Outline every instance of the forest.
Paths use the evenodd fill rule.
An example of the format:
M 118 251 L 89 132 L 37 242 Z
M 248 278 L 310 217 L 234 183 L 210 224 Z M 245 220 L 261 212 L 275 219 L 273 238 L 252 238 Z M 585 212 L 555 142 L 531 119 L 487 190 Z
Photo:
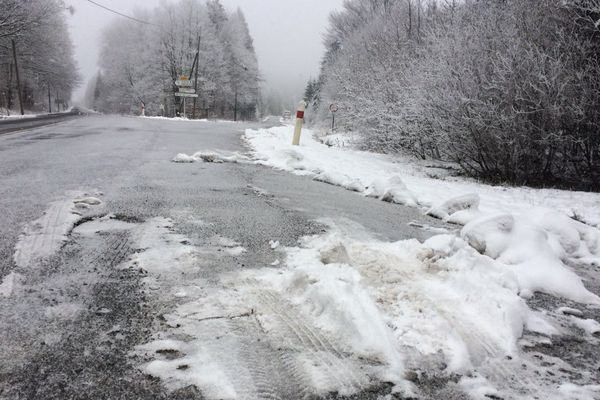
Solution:
M 312 123 L 324 127 L 331 123 L 330 104 L 337 103 L 338 131 L 357 136 L 361 148 L 382 153 L 409 153 L 419 158 L 449 161 L 459 165 L 464 174 L 494 183 L 596 190 L 600 188 L 600 0 L 466 0 L 462 1 L 392 0 L 348 0 L 341 11 L 333 13 L 325 40 L 326 50 L 319 78 L 309 83 L 306 91 Z
M 140 10 L 134 15 L 137 20 L 117 19 L 105 30 L 102 40 L 99 72 L 87 87 L 85 98 L 87 105 L 95 110 L 106 113 L 140 114 L 143 106 L 145 115 L 175 117 L 183 114 L 183 100 L 175 95 L 178 89 L 175 83 L 183 77 L 193 80 L 199 97 L 186 102 L 187 116 L 201 118 L 255 119 L 259 98 L 259 77 L 258 64 L 253 43 L 243 12 L 239 9 L 229 13 L 219 1 L 180 0 L 176 2 L 164 2 L 153 10 Z
M 41 111 L 46 112 L 64 110 L 70 100 L 72 91 L 81 81 L 74 58 L 74 52 L 67 26 L 67 15 L 74 10 L 66 6 L 61 0 L 0 0 L 0 114 L 10 114 L 11 110 Z

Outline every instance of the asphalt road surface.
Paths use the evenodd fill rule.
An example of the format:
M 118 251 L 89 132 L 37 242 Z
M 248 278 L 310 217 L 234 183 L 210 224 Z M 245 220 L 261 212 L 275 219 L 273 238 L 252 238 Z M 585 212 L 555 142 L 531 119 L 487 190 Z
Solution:
M 0 135 L 7 133 L 26 130 L 66 121 L 72 119 L 81 115 L 80 109 L 75 108 L 69 112 L 40 115 L 35 117 L 30 117 L 11 119 L 0 119 Z
M 164 317 L 182 301 L 164 294 L 170 289 L 201 278 L 207 285 L 199 290 L 204 294 L 229 274 L 273 264 L 272 240 L 293 247 L 305 235 L 324 232 L 323 217 L 341 224 L 360 226 L 374 235 L 391 240 L 429 237 L 427 232 L 407 225 L 413 221 L 432 226 L 440 222 L 421 215 L 416 209 L 381 202 L 324 183 L 251 164 L 177 164 L 170 161 L 177 153 L 204 150 L 246 151 L 240 137 L 245 128 L 260 126 L 240 123 L 179 122 L 110 116 L 91 116 L 32 130 L 2 135 L 0 141 L 0 278 L 12 277 L 13 288 L 0 297 L 0 399 L 202 399 L 204 395 L 193 385 L 180 386 L 148 374 L 141 366 L 153 356 L 139 352 L 139 347 L 159 338 L 200 339 L 222 360 L 240 398 L 307 398 L 306 387 L 288 362 L 290 351 L 272 346 L 253 317 L 210 319 L 190 332 L 167 333 L 179 327 Z M 302 321 L 300 316 L 271 294 L 264 294 L 262 305 L 285 323 L 290 335 L 335 364 L 345 357 L 327 337 Z M 166 254 L 179 251 L 163 239 L 168 234 L 180 241 L 176 245 L 203 249 L 202 263 L 193 270 L 171 273 Z M 151 240 L 163 240 L 157 271 L 120 267 L 149 249 L 140 247 L 140 237 Z M 390 392 L 390 384 L 373 382 L 347 398 L 375 399 Z M 78 228 L 62 232 L 61 223 L 75 198 L 94 197 L 77 205 Z M 164 357 L 164 363 L 186 356 L 180 348 L 155 349 L 154 357 Z M 19 256 L 15 256 L 20 235 L 28 225 L 33 239 L 21 246 Z M 33 267 L 18 262 L 30 254 L 46 256 Z M 443 385 L 431 379 L 427 392 L 443 394 Z M 93 225 L 93 218 L 111 216 L 105 228 Z M 330 370 L 331 379 L 345 379 L 343 368 Z M 343 398 L 342 394 L 331 393 L 327 398 Z M 187 370 L 191 365 L 181 364 L 176 369 Z M 247 251 L 235 250 L 238 244 Z

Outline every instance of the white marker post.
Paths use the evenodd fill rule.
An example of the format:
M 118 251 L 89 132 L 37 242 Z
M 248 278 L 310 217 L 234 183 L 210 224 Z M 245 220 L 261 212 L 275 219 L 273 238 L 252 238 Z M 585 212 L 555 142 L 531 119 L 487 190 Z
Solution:
M 296 122 L 293 140 L 292 144 L 296 146 L 300 144 L 300 140 L 302 128 L 303 127 L 304 115 L 306 107 L 306 103 L 305 101 L 301 101 L 298 106 L 296 117 Z

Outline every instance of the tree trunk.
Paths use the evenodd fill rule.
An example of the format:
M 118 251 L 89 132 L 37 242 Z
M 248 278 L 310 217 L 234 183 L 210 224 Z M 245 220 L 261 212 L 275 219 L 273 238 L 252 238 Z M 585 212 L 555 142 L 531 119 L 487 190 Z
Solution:
M 196 58 L 196 62 L 195 66 L 196 68 L 195 72 L 194 89 L 196 94 L 198 94 L 198 79 L 199 61 L 200 43 L 201 37 L 199 34 L 198 38 L 197 49 Z M 192 119 L 196 119 L 197 98 L 193 98 L 193 112 Z
M 14 40 L 11 40 L 12 45 L 13 55 L 15 67 L 16 82 L 17 86 L 17 92 L 19 101 L 20 111 L 21 115 L 24 115 L 24 110 L 22 96 L 20 80 L 16 50 L 16 45 Z

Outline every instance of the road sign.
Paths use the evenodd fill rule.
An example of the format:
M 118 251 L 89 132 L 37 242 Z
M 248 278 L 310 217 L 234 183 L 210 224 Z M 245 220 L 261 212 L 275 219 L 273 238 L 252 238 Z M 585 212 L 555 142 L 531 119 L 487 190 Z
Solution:
M 177 80 L 176 82 L 176 86 L 181 87 L 192 87 L 194 83 L 192 82 L 194 81 L 186 80 Z
M 191 98 L 197 98 L 198 96 L 198 94 L 184 93 L 178 93 L 180 92 L 176 93 L 175 94 L 176 97 Z
M 336 103 L 332 103 L 329 107 L 330 112 L 331 110 L 332 116 L 332 133 L 336 132 L 335 131 L 335 114 L 338 110 L 339 109 L 337 104 Z
M 196 93 L 195 89 L 193 88 L 180 87 L 178 91 L 179 93 L 183 93 L 192 94 Z

